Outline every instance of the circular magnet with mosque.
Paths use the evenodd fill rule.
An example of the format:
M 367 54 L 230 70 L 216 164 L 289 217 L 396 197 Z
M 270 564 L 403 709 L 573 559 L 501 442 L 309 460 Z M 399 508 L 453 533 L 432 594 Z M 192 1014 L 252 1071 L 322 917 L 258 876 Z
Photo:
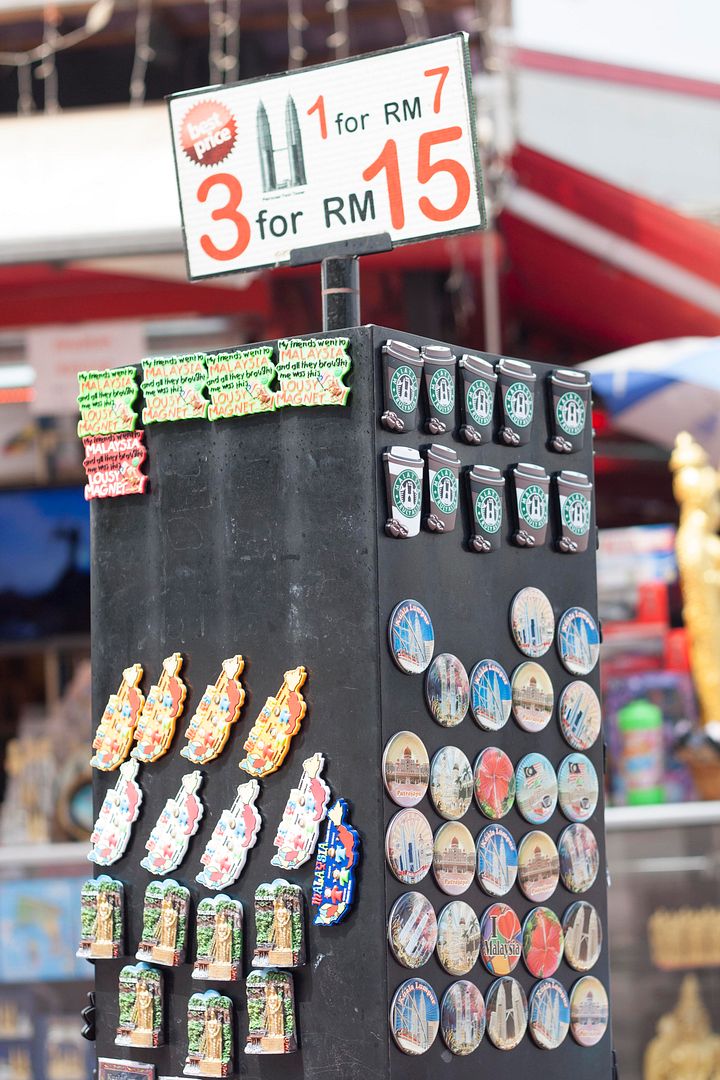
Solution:
M 442 998 L 440 1027 L 443 1040 L 450 1052 L 458 1056 L 467 1056 L 477 1049 L 485 1033 L 486 1016 L 484 999 L 478 987 L 468 980 L 459 980 L 449 986 Z
M 530 993 L 528 1029 L 533 1040 L 541 1049 L 554 1050 L 561 1045 L 567 1036 L 570 1024 L 570 1002 L 566 991 L 560 982 L 551 977 L 536 984 Z
M 554 692 L 551 678 L 541 665 L 532 660 L 519 665 L 513 672 L 511 685 L 512 689 L 512 712 L 519 726 L 530 733 L 535 733 L 544 729 L 550 721 L 554 704 Z
M 390 912 L 388 922 L 388 938 L 391 950 L 397 961 L 407 968 L 417 968 L 423 965 L 430 959 L 437 943 L 438 926 L 433 906 L 427 898 L 418 892 L 411 891 L 403 894 L 395 902 Z
M 472 800 L 473 788 L 473 773 L 468 760 L 463 751 L 453 746 L 445 746 L 438 750 L 433 757 L 430 768 L 430 796 L 437 813 L 446 820 L 456 820 L 462 818 L 467 811 Z
M 397 604 L 391 614 L 388 627 L 389 648 L 394 661 L 401 671 L 407 674 L 422 674 L 431 662 L 434 650 L 434 631 L 431 618 L 424 606 L 414 599 L 406 599 Z
M 510 625 L 513 639 L 518 649 L 525 655 L 531 658 L 539 658 L 549 650 L 553 642 L 555 629 L 555 620 L 552 606 L 548 598 L 539 588 L 528 587 L 519 591 L 512 600 L 510 611 Z
M 386 745 L 382 761 L 382 770 L 384 785 L 389 796 L 400 807 L 412 807 L 421 801 L 427 791 L 430 774 L 430 767 L 428 754 L 423 742 L 418 735 L 409 731 L 402 731 L 392 737 Z
M 477 875 L 479 883 L 484 892 L 491 896 L 502 896 L 509 892 L 515 883 L 518 869 L 518 853 L 514 838 L 507 828 L 499 824 L 491 824 L 482 830 L 478 838 L 476 847 L 477 859 Z
M 504 751 L 496 747 L 487 747 L 479 754 L 474 766 L 474 794 L 479 809 L 488 819 L 498 820 L 504 817 L 510 810 L 515 802 L 516 790 L 515 770 L 510 759 Z
M 602 983 L 595 976 L 587 975 L 578 980 L 572 988 L 570 996 L 570 1029 L 575 1040 L 583 1047 L 592 1047 L 598 1043 L 607 1030 L 609 1018 L 609 1005 L 607 993 Z
M 597 773 L 591 761 L 583 753 L 573 753 L 564 758 L 558 768 L 558 798 L 560 807 L 564 815 L 572 822 L 584 822 L 592 816 L 596 808 L 599 794 L 599 785 Z
M 465 892 L 471 886 L 475 873 L 475 846 L 472 834 L 466 826 L 459 822 L 450 821 L 441 826 L 435 835 L 433 854 L 433 873 L 438 886 L 445 894 L 456 896 Z
M 449 653 L 442 653 L 434 658 L 427 671 L 425 682 L 425 695 L 428 708 L 433 718 L 443 727 L 455 727 L 463 720 L 468 710 L 470 697 L 469 680 L 465 667 L 457 657 Z
M 527 1029 L 528 1017 L 528 1005 L 525 993 L 519 982 L 511 976 L 505 976 L 492 983 L 486 995 L 486 1028 L 488 1037 L 497 1049 L 511 1051 L 521 1043 Z
M 571 905 L 564 914 L 562 922 L 565 939 L 565 959 L 568 965 L 576 971 L 584 973 L 590 971 L 598 961 L 602 949 L 603 935 L 602 926 L 599 915 L 593 905 L 585 901 L 577 901 Z
M 595 690 L 587 683 L 577 680 L 566 685 L 560 695 L 558 712 L 560 728 L 564 738 L 570 747 L 578 751 L 587 751 L 594 745 L 601 731 L 601 706 Z
M 516 768 L 516 801 L 519 812 L 530 824 L 542 824 L 549 820 L 556 808 L 558 795 L 557 777 L 550 761 L 542 754 L 533 752 L 524 756 L 519 762 Z
M 439 1001 L 433 988 L 425 980 L 418 978 L 411 978 L 402 983 L 395 992 L 390 1007 L 390 1029 L 394 1040 L 400 1050 L 404 1053 L 415 1056 L 423 1054 L 430 1049 L 438 1033 L 440 1016 Z
M 534 830 L 524 836 L 518 847 L 518 882 L 521 890 L 526 897 L 536 903 L 543 903 L 554 893 L 559 882 L 560 875 L 558 850 L 553 839 L 546 833 L 540 830 Z
M 561 834 L 558 843 L 558 848 L 560 863 L 560 873 L 564 887 L 574 893 L 583 893 L 590 889 L 596 880 L 599 869 L 599 851 L 595 836 L 586 824 L 573 824 L 566 827 Z
M 557 645 L 562 665 L 573 675 L 583 676 L 591 673 L 598 661 L 600 644 L 599 628 L 593 616 L 584 608 L 576 606 L 566 610 L 560 618 L 557 629 Z
M 503 902 L 496 902 L 486 909 L 480 923 L 481 947 L 481 957 L 488 971 L 497 976 L 508 975 L 515 969 L 522 955 L 522 931 L 519 919 L 513 908 Z
M 414 808 L 408 808 L 399 811 L 390 821 L 387 828 L 385 845 L 387 862 L 394 876 L 404 885 L 416 885 L 427 875 L 433 860 L 433 838 L 431 826 L 422 812 Z
M 485 659 L 478 662 L 473 668 L 470 675 L 470 707 L 473 718 L 481 729 L 495 732 L 505 726 L 510 716 L 512 701 L 510 680 L 504 668 L 494 659 Z
M 523 923 L 523 959 L 530 974 L 537 978 L 547 978 L 555 974 L 563 958 L 564 938 L 562 927 L 558 916 L 548 907 L 540 906 L 530 910 Z
M 460 900 L 455 900 L 445 906 L 438 917 L 437 953 L 440 964 L 447 973 L 454 976 L 465 976 L 477 962 L 480 950 L 480 926 L 478 916 L 470 905 Z

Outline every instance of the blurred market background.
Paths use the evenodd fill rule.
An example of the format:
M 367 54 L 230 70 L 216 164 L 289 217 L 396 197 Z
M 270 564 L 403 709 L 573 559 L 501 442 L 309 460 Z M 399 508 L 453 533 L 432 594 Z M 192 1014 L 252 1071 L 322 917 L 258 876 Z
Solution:
M 317 329 L 321 324 L 318 268 L 286 269 L 187 283 L 164 95 L 191 87 L 230 82 L 464 29 L 469 35 L 491 229 L 486 234 L 434 241 L 366 258 L 361 267 L 363 319 L 478 349 L 565 366 L 597 361 L 595 409 L 599 582 L 608 759 L 611 956 L 615 1040 L 623 1080 L 709 1080 L 720 1073 L 720 493 L 720 5 L 710 0 L 256 0 L 0 0 L 0 685 L 0 1080 L 85 1080 L 89 1046 L 79 1038 L 79 1013 L 89 986 L 89 964 L 74 957 L 79 927 L 79 892 L 92 817 L 89 783 L 89 530 L 75 413 L 76 371 L 135 362 L 143 355 L 207 350 Z M 679 565 L 695 606 L 685 626 Z

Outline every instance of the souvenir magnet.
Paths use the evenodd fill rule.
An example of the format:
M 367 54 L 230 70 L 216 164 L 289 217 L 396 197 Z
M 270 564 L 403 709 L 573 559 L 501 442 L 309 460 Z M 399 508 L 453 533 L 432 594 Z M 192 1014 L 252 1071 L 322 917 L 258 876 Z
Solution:
M 492 824 L 485 827 L 478 836 L 476 848 L 477 865 L 476 870 L 479 883 L 484 892 L 491 896 L 499 897 L 508 893 L 516 881 L 518 865 L 518 853 L 514 839 L 509 831 L 501 824 Z
M 437 345 L 426 345 L 421 347 L 421 353 L 424 363 L 424 378 L 428 414 L 425 425 L 425 429 L 431 436 L 443 433 L 454 428 L 456 365 L 456 358 L 448 347 Z
M 350 370 L 352 361 L 348 353 L 349 338 L 329 337 L 324 339 L 306 338 L 282 339 L 278 341 L 278 353 L 276 365 L 279 387 L 275 394 L 275 403 L 277 408 L 289 406 L 345 406 L 351 389 L 342 380 Z
M 530 824 L 541 824 L 549 820 L 556 808 L 558 795 L 557 777 L 549 760 L 543 755 L 532 751 L 521 759 L 516 768 L 516 801 L 519 812 Z
M 589 890 L 595 882 L 599 869 L 599 852 L 597 842 L 591 830 L 585 824 L 573 824 L 566 827 L 561 834 L 558 843 L 558 849 L 560 861 L 560 873 L 564 887 L 574 893 L 583 893 Z
M 152 684 L 138 721 L 134 736 L 136 744 L 130 755 L 144 763 L 154 762 L 167 752 L 174 736 L 177 720 L 182 713 L 187 691 L 185 684 L 179 675 L 184 660 L 178 651 L 163 660 L 163 669 L 157 684 Z
M 497 902 L 485 910 L 480 924 L 481 944 L 481 957 L 488 971 L 497 976 L 509 975 L 516 967 L 522 955 L 522 932 L 520 922 L 514 910 L 505 903 Z
M 535 661 L 528 661 L 519 665 L 513 672 L 511 684 L 513 713 L 518 725 L 526 731 L 536 733 L 544 729 L 551 719 L 554 703 L 554 693 L 551 679 L 545 670 Z
M 555 843 L 549 835 L 539 830 L 534 830 L 524 836 L 519 845 L 518 854 L 518 881 L 520 889 L 527 898 L 535 903 L 545 903 L 555 891 L 559 882 L 559 855 Z
M 143 667 L 136 663 L 124 669 L 121 683 L 117 692 L 110 695 L 99 723 L 92 745 L 95 752 L 90 762 L 91 766 L 103 771 L 112 771 L 118 768 L 128 755 L 138 721 L 145 699 L 138 686 L 143 675 Z
M 190 891 L 171 878 L 164 881 L 153 881 L 146 887 L 144 899 L 142 937 L 136 953 L 137 959 L 153 962 L 167 967 L 176 967 L 184 963 L 186 951 L 187 927 L 190 905 Z
M 454 531 L 459 499 L 459 474 L 461 463 L 455 451 L 441 445 L 433 443 L 425 452 L 428 500 L 429 513 L 424 522 L 427 531 L 445 533 Z
M 417 805 L 423 798 L 428 788 L 430 769 L 428 754 L 423 742 L 414 732 L 401 731 L 388 741 L 383 755 L 382 764 L 383 779 L 386 791 L 395 804 L 401 807 L 411 807 Z
M 150 358 L 143 360 L 143 379 L 141 387 L 145 402 L 142 413 L 142 420 L 145 425 L 161 422 L 206 418 L 209 401 L 203 394 L 207 381 L 206 356 L 203 352 L 190 355 Z
M 175 870 L 182 862 L 186 854 L 191 837 L 197 833 L 204 809 L 203 804 L 197 793 L 202 783 L 202 774 L 197 770 L 182 777 L 181 785 L 175 797 L 168 799 L 145 845 L 148 855 L 142 859 L 140 865 L 156 876 L 163 876 Z
M 582 1047 L 591 1047 L 597 1044 L 606 1032 L 609 1019 L 609 1006 L 607 993 L 602 983 L 593 976 L 587 975 L 578 980 L 572 988 L 570 996 L 570 1026 L 573 1037 Z
M 256 971 L 251 971 L 246 980 L 246 989 L 248 1020 L 248 1032 L 245 1049 L 245 1054 L 285 1054 L 297 1050 L 297 1044 L 293 981 L 290 972 L 274 970 Z
M 222 661 L 222 669 L 215 684 L 207 686 L 185 733 L 188 745 L 181 750 L 181 755 L 195 764 L 204 764 L 216 758 L 227 743 L 232 725 L 236 722 L 245 699 L 245 692 L 240 679 L 244 666 L 244 659 L 240 654 Z
M 543 467 L 528 463 L 521 463 L 511 468 L 511 474 L 514 497 L 512 501 L 515 523 L 515 531 L 512 537 L 513 542 L 519 547 L 538 547 L 545 544 L 549 512 L 549 477 Z
M 255 912 L 256 944 L 251 965 L 256 968 L 279 967 L 286 968 L 298 968 L 305 964 L 304 913 L 304 898 L 300 886 L 279 878 L 270 883 L 260 883 L 255 892 Z
M 591 387 L 589 374 L 575 369 L 555 369 L 549 376 L 547 382 L 550 400 L 550 448 L 559 453 L 572 453 L 582 450 L 590 403 Z
M 469 680 L 465 667 L 459 659 L 450 653 L 440 653 L 432 661 L 427 672 L 425 682 L 425 696 L 428 709 L 437 723 L 444 727 L 455 727 L 464 719 L 469 707 Z
M 385 846 L 387 862 L 394 876 L 404 885 L 417 885 L 427 874 L 433 861 L 433 837 L 431 828 L 426 818 L 418 809 L 412 808 L 399 811 L 390 821 L 387 828 Z
M 236 797 L 231 806 L 223 810 L 201 857 L 202 869 L 195 880 L 209 889 L 217 890 L 229 887 L 238 879 L 244 868 L 249 850 L 255 845 L 262 821 L 261 816 L 255 804 L 260 791 L 258 782 L 252 779 L 238 786 Z
M 564 470 L 554 476 L 554 487 L 556 495 L 557 518 L 559 525 L 559 534 L 556 538 L 557 549 L 564 553 L 574 553 L 587 551 L 592 515 L 592 498 L 593 486 L 586 474 Z
M 534 413 L 534 392 L 536 377 L 530 365 L 522 361 L 503 358 L 497 364 L 495 369 L 499 382 L 499 389 L 503 420 L 499 433 L 499 439 L 507 445 L 515 447 L 526 444 L 530 441 L 531 430 Z
M 596 809 L 599 793 L 599 785 L 596 771 L 592 763 L 584 754 L 574 753 L 567 756 L 558 767 L 558 785 L 560 809 L 571 822 L 585 822 L 592 816 Z
M 104 874 L 83 883 L 81 891 L 81 937 L 76 956 L 89 960 L 117 958 L 124 953 L 124 884 Z
M 565 960 L 570 967 L 579 972 L 589 972 L 597 962 L 601 953 L 603 938 L 602 924 L 596 910 L 591 904 L 584 901 L 578 901 L 570 905 L 564 915 L 562 923 L 565 937 Z
M 197 906 L 196 917 L 196 956 L 192 973 L 192 979 L 220 981 L 238 981 L 241 975 L 243 944 L 243 911 L 241 902 L 222 893 L 212 897 L 202 899 Z
M 448 974 L 456 976 L 466 975 L 478 960 L 480 949 L 480 923 L 477 915 L 471 906 L 463 901 L 457 900 L 449 903 L 442 910 L 438 918 L 437 949 L 438 958 L 441 965 Z
M 601 709 L 599 700 L 593 688 L 587 683 L 578 680 L 570 683 L 564 688 L 560 696 L 558 710 L 560 727 L 563 735 L 569 746 L 576 750 L 583 751 L 589 750 L 597 740 L 601 729 Z
M 163 977 L 161 972 L 143 962 L 133 965 L 127 965 L 122 968 L 119 975 L 119 1020 L 115 1041 L 116 1045 L 125 1045 L 144 1048 L 154 1048 L 164 1043 L 163 1030 Z
M 555 622 L 552 606 L 548 598 L 539 588 L 527 587 L 519 591 L 512 600 L 510 611 L 510 625 L 513 639 L 517 647 L 524 655 L 535 659 L 544 655 L 550 648 L 554 640 Z
M 474 532 L 469 539 L 470 549 L 478 553 L 485 553 L 500 549 L 502 539 L 504 478 L 499 469 L 477 464 L 465 472 L 469 487 L 470 501 L 473 517 Z
M 536 984 L 531 991 L 529 1002 L 529 1018 L 528 1027 L 533 1040 L 541 1049 L 552 1050 L 557 1049 L 564 1041 L 568 1033 L 570 1021 L 570 1005 L 567 993 L 562 985 L 556 979 L 548 978 Z
M 330 789 L 321 776 L 326 761 L 322 754 L 317 753 L 304 761 L 299 786 L 291 789 L 273 844 L 278 850 L 271 860 L 271 864 L 286 870 L 298 869 L 312 856 L 318 841 L 320 826 L 326 815 L 331 794 Z
M 434 1042 L 438 1031 L 440 1014 L 438 998 L 433 988 L 424 980 L 416 977 L 407 980 L 398 987 L 393 997 L 390 1008 L 390 1030 L 396 1044 L 403 1053 L 415 1056 L 426 1053 Z
M 122 857 L 128 845 L 133 825 L 137 819 L 142 801 L 142 792 L 136 778 L 140 763 L 134 760 L 128 760 L 120 766 L 119 775 L 114 788 L 107 790 L 90 838 L 91 849 L 88 855 L 88 860 L 98 865 L 107 866 L 112 864 Z
M 531 910 L 525 918 L 523 926 L 523 959 L 528 970 L 534 977 L 543 979 L 554 975 L 559 967 L 563 957 L 564 937 L 560 921 L 555 913 L 549 908 L 540 906 Z
M 361 857 L 361 842 L 359 834 L 349 822 L 349 809 L 346 801 L 340 797 L 328 811 L 325 840 L 319 843 L 313 879 L 311 903 L 318 908 L 313 921 L 313 925 L 332 926 L 341 921 L 348 913 L 355 899 L 357 867 Z
M 396 960 L 404 967 L 414 969 L 421 967 L 430 959 L 437 943 L 438 933 L 438 925 L 433 907 L 428 899 L 418 892 L 409 892 L 401 895 L 394 903 L 388 918 L 388 939 L 391 950 Z
M 470 445 L 478 445 L 490 442 L 492 438 L 495 389 L 497 378 L 492 363 L 482 358 L 465 354 L 459 359 L 459 367 L 462 381 L 460 438 Z
M 467 1056 L 478 1048 L 485 1031 L 485 1004 L 481 993 L 475 984 L 467 980 L 459 980 L 448 987 L 442 999 L 440 1024 L 443 1041 L 449 1050 L 457 1056 Z
M 493 820 L 499 820 L 507 814 L 514 804 L 516 792 L 516 781 L 514 769 L 510 758 L 498 747 L 487 747 L 476 759 L 474 767 L 474 793 L 478 807 L 485 816 Z
M 238 765 L 251 776 L 262 778 L 276 771 L 285 759 L 293 736 L 298 732 L 307 708 L 301 689 L 307 678 L 307 671 L 302 665 L 285 672 L 283 683 L 275 697 L 268 697 L 243 746 L 246 756 Z
M 599 658 L 600 636 L 598 626 L 592 615 L 582 607 L 575 606 L 565 611 L 558 622 L 557 637 L 558 650 L 562 664 L 572 675 L 587 676 L 595 667 Z
M 384 410 L 380 418 L 381 425 L 387 430 L 402 433 L 414 429 L 417 424 L 417 411 L 423 367 L 423 361 L 419 350 L 403 342 L 389 339 L 381 348 L 383 372 Z
M 276 374 L 276 368 L 272 361 L 273 349 L 269 346 L 262 346 L 257 348 L 218 353 L 207 357 L 207 387 L 210 399 L 207 418 L 212 421 L 222 418 L 240 417 L 257 413 L 276 411 L 275 396 L 270 386 Z
M 466 892 L 474 880 L 476 860 L 474 839 L 468 828 L 460 822 L 450 821 L 441 826 L 435 835 L 433 849 L 433 873 L 438 887 L 448 895 L 456 896 Z
M 154 1065 L 142 1062 L 120 1059 L 114 1059 L 99 1057 L 98 1062 L 97 1076 L 98 1080 L 155 1080 L 156 1070 Z M 81 1070 L 78 1070 L 77 1075 L 81 1075 Z M 48 1072 L 48 1080 L 50 1080 L 50 1076 Z
M 396 605 L 391 614 L 388 627 L 389 646 L 394 662 L 405 674 L 420 674 L 425 671 L 432 659 L 434 648 L 434 629 L 429 613 L 420 603 L 412 599 L 407 599 Z
M 495 1047 L 501 1050 L 511 1050 L 517 1047 L 522 1040 L 527 1029 L 528 1015 L 528 1007 L 525 993 L 519 982 L 513 977 L 505 976 L 492 983 L 486 995 L 487 1035 Z
M 185 1076 L 226 1077 L 232 1071 L 233 1051 L 233 1001 L 213 989 L 191 995 L 188 1004 L 188 1049 L 183 1070 Z
M 440 816 L 448 820 L 457 820 L 464 816 L 471 804 L 473 789 L 473 776 L 468 759 L 462 751 L 453 746 L 445 746 L 438 750 L 433 757 L 430 768 L 430 794 L 433 805 Z
M 83 438 L 84 457 L 83 461 L 87 482 L 84 488 L 85 501 L 96 499 L 145 493 L 149 477 L 140 469 L 147 457 L 144 429 L 108 435 L 90 436 Z
M 133 406 L 138 393 L 135 367 L 129 366 L 116 369 L 83 371 L 78 373 L 78 405 L 81 417 L 77 427 L 78 437 L 113 434 L 135 430 L 138 415 Z
M 470 708 L 474 720 L 483 730 L 494 731 L 500 730 L 508 721 L 511 710 L 511 688 L 510 681 L 502 665 L 491 659 L 484 659 L 475 665 L 470 674 Z
M 416 449 L 402 446 L 391 446 L 383 454 L 388 510 L 388 518 L 385 525 L 385 534 L 394 538 L 407 538 L 417 536 L 420 530 L 420 523 L 422 503 L 422 484 L 424 469 L 424 461 Z

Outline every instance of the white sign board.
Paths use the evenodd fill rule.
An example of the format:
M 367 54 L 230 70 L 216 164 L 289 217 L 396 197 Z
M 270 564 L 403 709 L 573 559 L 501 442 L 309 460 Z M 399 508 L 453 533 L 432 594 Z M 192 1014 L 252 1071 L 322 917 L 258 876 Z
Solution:
M 290 262 L 292 252 L 387 233 L 394 244 L 483 228 L 485 221 L 471 91 L 467 35 L 456 34 L 414 45 L 224 87 L 207 88 L 172 96 L 169 105 L 189 273 L 191 279 Z

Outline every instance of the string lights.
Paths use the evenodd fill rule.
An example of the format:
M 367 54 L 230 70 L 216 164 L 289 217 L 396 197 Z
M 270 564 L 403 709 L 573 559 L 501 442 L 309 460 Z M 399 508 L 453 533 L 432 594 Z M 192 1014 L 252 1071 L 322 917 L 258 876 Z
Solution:
M 287 24 L 288 46 L 288 68 L 292 70 L 301 66 L 307 56 L 307 52 L 303 45 L 303 31 L 307 29 L 308 23 L 303 13 L 302 0 L 288 0 L 288 20 Z
M 209 75 L 211 84 L 224 84 L 236 81 L 239 77 L 239 67 L 241 0 L 208 0 L 209 20 Z
M 349 23 L 348 0 L 327 0 L 326 9 L 333 17 L 333 33 L 325 40 L 328 48 L 333 49 L 336 59 L 348 58 L 349 52 Z
M 130 81 L 130 104 L 135 106 L 143 104 L 146 94 L 146 78 L 148 65 L 154 57 L 155 53 L 150 44 L 151 19 L 152 11 L 152 0 L 137 0 L 138 6 L 135 28 L 135 49 L 134 58 Z

